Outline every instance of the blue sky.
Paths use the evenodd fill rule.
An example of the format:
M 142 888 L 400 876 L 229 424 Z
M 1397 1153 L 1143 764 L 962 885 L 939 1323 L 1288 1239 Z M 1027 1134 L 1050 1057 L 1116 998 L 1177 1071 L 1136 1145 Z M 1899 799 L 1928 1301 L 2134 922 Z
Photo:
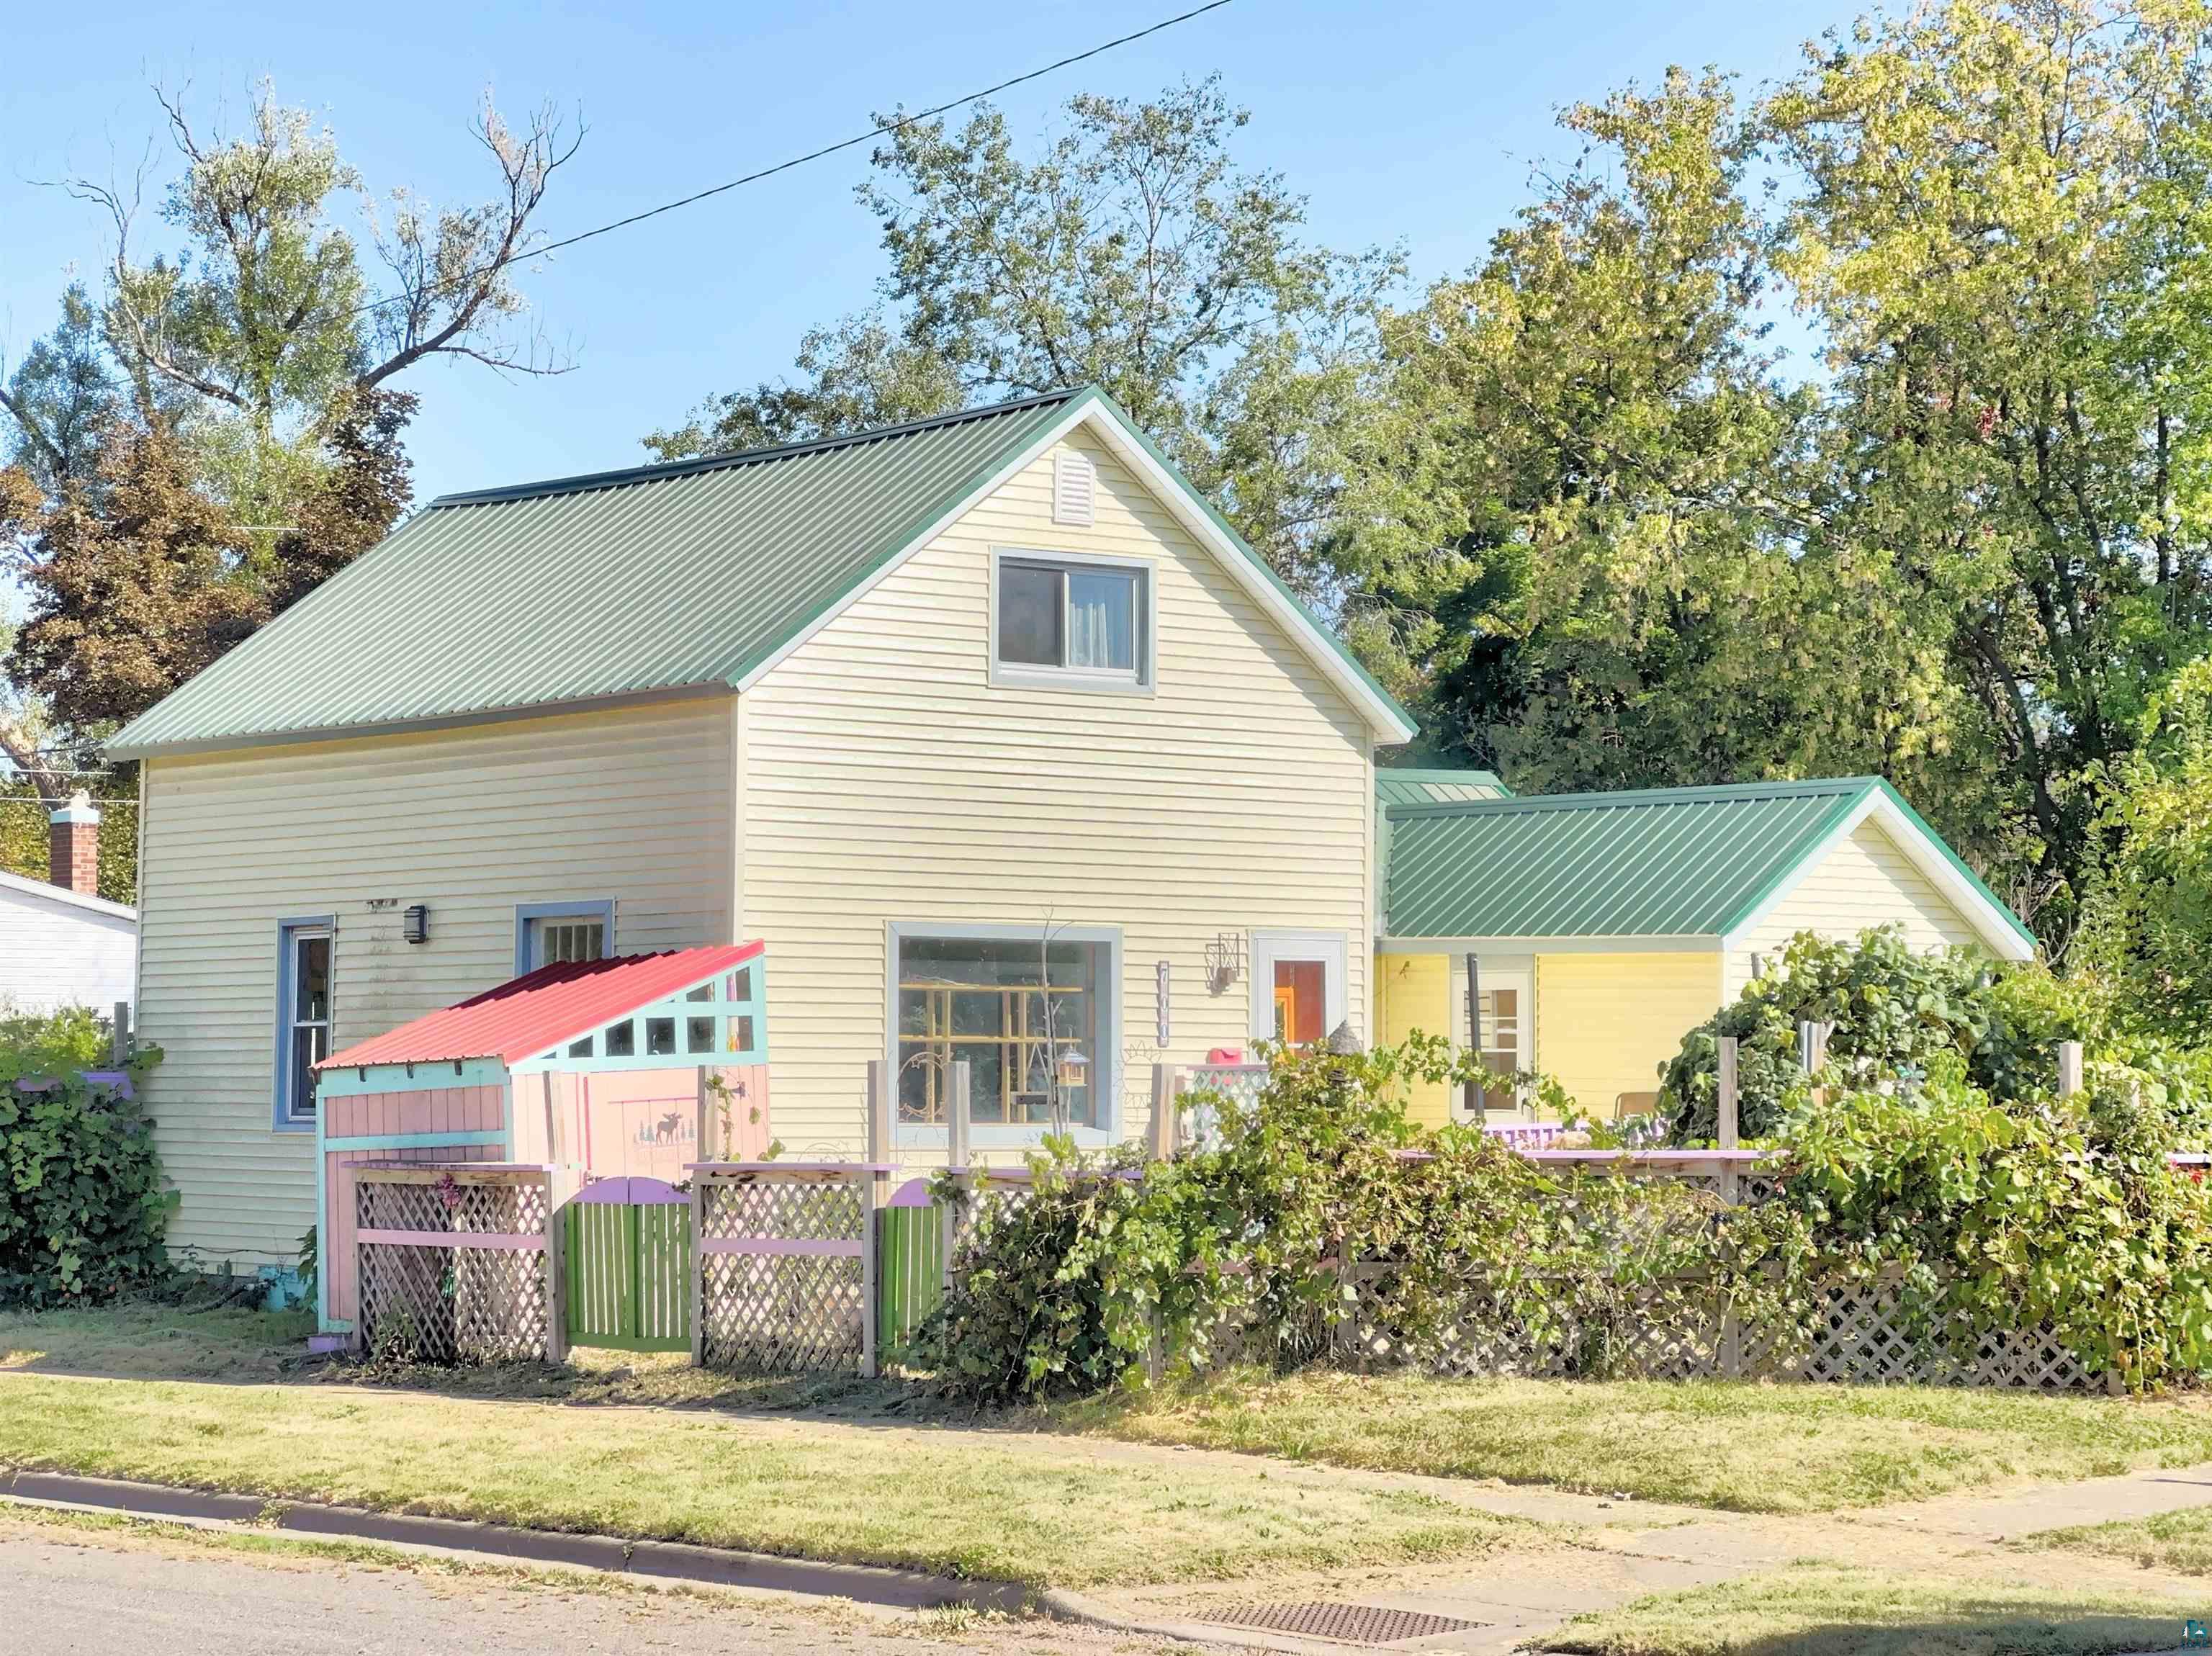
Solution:
M 975 0 L 969 4 L 638 5 L 629 16 L 580 5 L 392 2 L 375 9 L 106 2 L 16 9 L 8 27 L 12 57 L 46 72 L 15 77 L 0 114 L 0 346 L 9 363 L 47 326 L 71 267 L 97 276 L 106 227 L 96 211 L 34 180 L 130 169 L 161 119 L 148 83 L 179 88 L 204 118 L 268 75 L 283 100 L 320 111 L 373 190 L 407 184 L 442 203 L 476 197 L 490 175 L 466 128 L 484 88 L 511 112 L 550 97 L 581 112 L 589 136 L 549 198 L 540 222 L 559 236 L 862 130 L 872 111 L 933 104 L 1181 10 L 1175 0 Z M 1422 280 L 1468 266 L 1523 198 L 1530 162 L 1572 154 L 1552 121 L 1558 106 L 1679 64 L 1720 64 L 1753 82 L 1790 72 L 1802 41 L 1850 20 L 1851 5 L 1803 0 L 1576 0 L 1553 6 L 1237 0 L 1215 13 L 1011 94 L 1002 101 L 1020 130 L 1036 131 L 1073 90 L 1144 96 L 1179 78 L 1222 70 L 1230 94 L 1253 112 L 1239 152 L 1309 196 L 1312 238 L 1341 248 L 1403 240 Z M 468 363 L 436 364 L 404 381 L 424 402 L 409 439 L 419 494 L 640 462 L 639 437 L 709 394 L 782 372 L 803 330 L 868 304 L 880 265 L 877 226 L 852 197 L 866 153 L 858 149 L 574 250 L 524 278 L 540 322 L 574 349 L 576 371 L 556 379 L 507 381 Z

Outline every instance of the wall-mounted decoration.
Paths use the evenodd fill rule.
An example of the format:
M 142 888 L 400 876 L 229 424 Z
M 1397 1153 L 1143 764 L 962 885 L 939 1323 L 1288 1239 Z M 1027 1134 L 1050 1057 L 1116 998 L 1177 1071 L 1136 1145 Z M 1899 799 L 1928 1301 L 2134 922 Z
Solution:
M 1171 962 L 1162 959 L 1156 963 L 1156 1040 L 1160 1049 L 1164 1050 L 1171 1044 Z
M 1244 935 L 1240 932 L 1219 933 L 1206 948 L 1209 989 L 1213 994 L 1219 995 L 1242 979 L 1244 969 Z

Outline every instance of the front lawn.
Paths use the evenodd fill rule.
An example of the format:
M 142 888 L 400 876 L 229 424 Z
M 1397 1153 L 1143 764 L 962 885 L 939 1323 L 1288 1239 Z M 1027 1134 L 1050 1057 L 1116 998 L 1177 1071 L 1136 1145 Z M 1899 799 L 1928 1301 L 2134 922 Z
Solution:
M 775 1415 L 836 1422 L 1012 1429 L 981 1441 L 1039 1451 L 1037 1433 L 1229 1450 L 1355 1470 L 1523 1483 L 1747 1512 L 1819 1511 L 1917 1499 L 2018 1477 L 2075 1478 L 2212 1461 L 2212 1401 L 2191 1396 L 2146 1400 L 1936 1388 L 1690 1383 L 1442 1380 L 1412 1375 L 1238 1372 L 1140 1397 L 1109 1397 L 981 1417 L 919 1383 L 726 1375 L 694 1368 L 683 1358 L 577 1350 L 567 1368 L 522 1363 L 477 1369 L 370 1369 L 303 1365 L 304 1319 L 239 1309 L 143 1303 L 91 1311 L 0 1314 L 0 1371 L 230 1381 L 331 1392 L 358 1381 L 468 1399 L 635 1405 L 741 1416 Z
M 2187 1617 L 2204 1616 L 2202 1603 L 2112 1588 L 2070 1591 L 2019 1583 L 1887 1574 L 1807 1562 L 1787 1569 L 1698 1589 L 1650 1596 L 1614 1611 L 1583 1617 L 1532 1641 L 1535 1649 L 1594 1656 L 2102 1656 L 2106 1653 L 2166 1650 L 2180 1646 Z
M 2077 1551 L 2124 1560 L 2145 1568 L 2191 1575 L 2212 1575 L 2212 1507 L 2200 1507 L 2154 1516 L 2049 1532 L 2021 1538 L 2021 1548 Z
M 593 1409 L 345 1387 L 65 1380 L 17 1373 L 0 1376 L 0 1464 L 569 1530 L 676 1539 L 805 1557 L 901 1566 L 945 1574 L 1079 1587 L 1235 1578 L 1279 1571 L 1386 1566 L 1472 1558 L 1509 1546 L 1550 1544 L 1556 1533 L 1372 1477 L 1289 1474 L 1278 1466 L 1094 1459 L 1055 1439 L 867 1425 L 825 1419 L 770 1420 L 700 1410 Z
M 1138 1398 L 1101 1398 L 1057 1407 L 1047 1416 L 1056 1429 L 1265 1454 L 1350 1468 L 1504 1480 L 1743 1511 L 1800 1513 L 1918 1499 L 2021 1476 L 2063 1480 L 2212 1461 L 2212 1407 L 2197 1398 L 2138 1400 L 1917 1386 L 1862 1387 L 1741 1382 L 1588 1382 L 1436 1380 L 1415 1375 L 1352 1375 L 1319 1371 L 1284 1378 L 1245 1372 Z

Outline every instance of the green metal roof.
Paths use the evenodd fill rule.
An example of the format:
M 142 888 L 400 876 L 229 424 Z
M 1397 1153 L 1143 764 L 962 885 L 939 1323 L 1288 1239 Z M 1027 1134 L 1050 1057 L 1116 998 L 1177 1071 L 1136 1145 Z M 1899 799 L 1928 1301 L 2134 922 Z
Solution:
M 1386 906 L 1388 936 L 1403 937 L 1722 937 L 1745 921 L 1875 795 L 1890 804 L 1996 913 L 1989 918 L 2032 945 L 2033 937 L 1884 780 L 1875 777 L 1531 797 L 1472 803 L 1389 805 Z
M 116 758 L 386 727 L 406 728 L 688 689 L 726 693 L 909 549 L 942 518 L 1082 408 L 1096 406 L 1141 443 L 1127 417 L 1101 392 L 1087 387 L 835 440 L 441 497 L 339 574 L 129 725 L 107 745 Z M 1325 625 L 1300 607 L 1316 646 L 1333 653 L 1408 731 L 1412 722 L 1367 676 Z M 1272 570 L 1231 533 L 1232 548 L 1287 597 Z M 1170 466 L 1170 476 L 1218 525 L 1222 520 Z
M 1468 802 L 1513 798 L 1511 791 L 1491 771 L 1470 768 L 1390 767 L 1377 768 L 1374 775 L 1376 799 L 1385 806 Z

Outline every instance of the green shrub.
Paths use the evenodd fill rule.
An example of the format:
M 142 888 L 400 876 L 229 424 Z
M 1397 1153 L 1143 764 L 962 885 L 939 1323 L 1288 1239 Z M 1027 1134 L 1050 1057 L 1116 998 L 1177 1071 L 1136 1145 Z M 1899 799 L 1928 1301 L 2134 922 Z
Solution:
M 137 1102 L 84 1082 L 82 1071 L 107 1068 L 106 1028 L 92 1012 L 78 1007 L 45 1016 L 0 1016 L 0 1302 L 46 1306 L 103 1297 L 162 1273 L 167 1263 L 162 1240 L 169 1208 L 149 1119 Z M 147 1048 L 128 1066 L 135 1084 L 160 1058 L 158 1048 Z M 18 1082 L 48 1083 L 26 1091 Z
M 1798 1024 L 1807 1021 L 1832 1023 L 1826 1051 L 1833 1083 L 1848 1088 L 1902 1081 L 1909 1089 L 1944 1053 L 1963 1059 L 1974 1083 L 2003 1098 L 2033 1096 L 2055 1086 L 2057 1043 L 2081 1036 L 2084 1014 L 2075 997 L 2039 964 L 2000 965 L 1971 947 L 1922 954 L 1909 947 L 1901 927 L 1887 926 L 1866 931 L 1853 943 L 1800 933 L 1766 975 L 1750 983 L 1737 999 L 1686 1035 L 1676 1056 L 1661 1071 L 1661 1104 L 1677 1143 L 1710 1142 L 1717 1132 L 1717 1040 L 1728 1035 L 1738 1039 L 1738 1130 L 1747 1138 L 1764 1138 L 1779 1131 L 1792 1093 L 1804 1083 L 1798 1053 Z
M 1789 1269 L 1808 1281 L 1895 1279 L 1906 1331 L 1952 1343 L 1964 1359 L 1989 1331 L 2031 1330 L 2044 1324 L 2093 1372 L 2113 1372 L 2132 1387 L 2153 1386 L 2212 1366 L 2212 1199 L 2203 1183 L 2168 1166 L 2175 1137 L 2166 1109 L 2141 1088 L 2139 1073 L 2116 1065 L 2095 1076 L 2086 1098 L 2006 1109 L 1968 1083 L 1960 1058 L 1943 1056 L 1915 1099 L 1872 1090 L 1850 1093 L 1794 1117 L 1778 1204 L 1801 1217 Z
M 985 1203 L 956 1265 L 956 1287 L 917 1335 L 915 1355 L 957 1391 L 997 1404 L 1139 1383 L 1155 1351 L 1171 1366 L 1205 1365 L 1232 1335 L 1244 1357 L 1292 1362 L 1318 1355 L 1339 1335 L 1351 1312 L 1341 1260 L 1365 1267 L 1363 1321 L 1370 1333 L 1398 1348 L 1428 1348 L 1469 1331 L 1470 1318 L 1514 1340 L 1567 1350 L 1570 1372 L 1600 1375 L 1619 1368 L 1651 1318 L 1698 1317 L 1723 1302 L 1741 1322 L 1765 1322 L 1787 1313 L 1789 1289 L 1761 1265 L 1782 1248 L 1765 1210 L 1722 1210 L 1711 1198 L 1669 1181 L 1649 1183 L 1530 1162 L 1472 1126 L 1420 1135 L 1395 1102 L 1405 1076 L 1465 1080 L 1439 1041 L 1364 1055 L 1271 1050 L 1273 1068 L 1252 1106 L 1216 1095 L 1219 1143 L 1144 1169 L 1133 1149 L 1085 1162 L 1063 1140 L 1032 1160 L 1035 1185 L 1026 1201 Z M 1470 1299 L 1469 1261 L 1481 1262 L 1480 1293 Z

